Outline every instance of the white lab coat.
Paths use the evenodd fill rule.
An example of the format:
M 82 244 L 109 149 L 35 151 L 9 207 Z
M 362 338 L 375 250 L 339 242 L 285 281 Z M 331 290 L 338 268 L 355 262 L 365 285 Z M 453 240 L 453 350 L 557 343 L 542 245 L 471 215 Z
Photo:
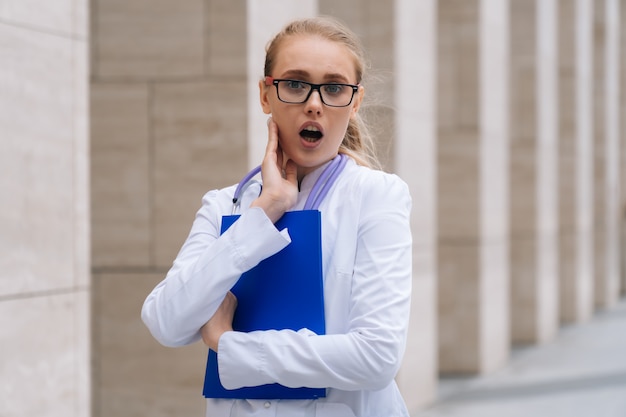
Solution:
M 359 166 L 351 159 L 321 205 L 326 335 L 316 335 L 306 329 L 291 331 L 227 332 L 220 338 L 218 350 L 220 379 L 226 388 L 231 389 L 277 382 L 290 387 L 306 386 L 327 388 L 327 397 L 315 400 L 249 400 L 207 399 L 207 416 L 346 417 L 406 417 L 408 413 L 394 380 L 404 353 L 410 306 L 412 254 L 412 243 L 409 220 L 411 201 L 407 186 L 397 176 Z M 165 346 L 179 346 L 196 342 L 201 338 L 199 330 L 215 312 L 225 295 L 243 273 L 290 243 L 288 230 L 278 231 L 260 208 L 244 209 L 241 217 L 220 237 L 221 216 L 231 214 L 233 187 L 211 191 L 205 195 L 189 235 L 166 278 L 148 295 L 142 310 L 142 319 L 157 340 Z M 323 166 L 303 178 L 296 208 L 301 209 Z M 244 193 L 242 207 L 247 208 L 260 191 L 258 185 L 252 185 Z

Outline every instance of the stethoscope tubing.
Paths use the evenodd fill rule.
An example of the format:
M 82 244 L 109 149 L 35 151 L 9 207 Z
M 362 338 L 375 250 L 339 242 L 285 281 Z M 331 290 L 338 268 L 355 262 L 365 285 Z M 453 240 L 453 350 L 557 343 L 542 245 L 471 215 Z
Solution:
M 342 154 L 338 154 L 324 170 L 314 185 L 304 205 L 304 210 L 317 210 L 319 206 L 328 193 L 330 189 L 343 170 L 349 158 Z M 233 204 L 233 215 L 240 204 L 240 199 L 242 194 L 249 185 L 253 182 L 252 179 L 261 172 L 261 166 L 257 166 L 243 177 L 237 186 L 232 200 Z
M 314 185 L 305 203 L 304 210 L 317 210 L 322 201 L 328 193 L 330 188 L 337 178 L 347 163 L 347 159 L 343 154 L 339 154 L 322 173 Z

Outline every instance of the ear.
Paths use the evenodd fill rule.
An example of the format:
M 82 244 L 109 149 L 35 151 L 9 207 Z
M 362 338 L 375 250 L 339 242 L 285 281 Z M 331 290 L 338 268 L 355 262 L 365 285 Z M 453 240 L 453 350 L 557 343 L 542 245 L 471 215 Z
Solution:
M 264 80 L 260 80 L 259 82 L 260 98 L 260 102 L 262 109 L 265 114 L 271 114 L 271 108 L 268 95 L 269 95 L 270 89 L 267 85 L 266 87 Z
M 355 117 L 357 114 L 362 102 L 364 96 L 365 90 L 363 86 L 359 86 L 359 87 L 353 99 L 353 105 L 351 113 L 351 117 Z

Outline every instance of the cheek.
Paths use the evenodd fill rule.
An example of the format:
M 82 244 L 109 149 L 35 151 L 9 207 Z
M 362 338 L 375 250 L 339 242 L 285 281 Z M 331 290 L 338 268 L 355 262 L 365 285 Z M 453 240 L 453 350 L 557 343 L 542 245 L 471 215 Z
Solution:
M 351 113 L 343 116 L 344 117 L 339 118 L 335 121 L 334 125 L 336 129 L 336 135 L 340 138 L 339 140 L 341 141 L 345 135 L 348 126 L 351 119 L 351 114 L 353 113 Z
M 280 139 L 281 133 L 285 133 L 287 126 L 285 122 L 283 115 L 282 117 L 280 112 L 273 112 L 271 116 L 273 121 L 276 123 L 277 127 L 277 132 Z
M 275 97 L 271 97 L 268 107 L 272 116 L 274 120 L 281 119 L 288 119 L 287 113 L 288 115 L 288 110 L 282 102 L 278 101 Z

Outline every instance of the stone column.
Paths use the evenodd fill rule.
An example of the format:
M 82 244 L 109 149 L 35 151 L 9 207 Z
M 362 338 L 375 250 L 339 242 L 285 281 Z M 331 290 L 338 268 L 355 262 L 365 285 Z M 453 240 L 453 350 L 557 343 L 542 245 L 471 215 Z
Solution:
M 394 120 L 395 116 L 394 87 L 396 77 L 394 66 L 395 59 L 394 50 L 395 23 L 394 18 L 395 8 L 393 2 L 382 2 L 374 0 L 344 0 L 340 2 L 333 0 L 319 0 L 319 14 L 334 16 L 347 24 L 360 38 L 365 48 L 366 57 L 370 60 L 370 66 L 367 70 L 366 78 L 363 83 L 366 89 L 365 98 L 360 111 L 367 121 L 372 135 L 375 139 L 378 155 L 385 169 L 393 171 L 394 163 Z
M 546 341 L 553 337 L 558 327 L 557 210 L 557 130 L 556 119 L 557 97 L 556 35 L 557 25 L 555 1 L 511 0 L 511 188 L 510 192 L 511 250 L 511 334 L 513 343 L 537 343 Z
M 620 256 L 621 252 L 619 230 L 621 222 L 620 169 L 621 158 L 620 154 L 625 150 L 620 146 L 620 91 L 624 91 L 620 83 L 620 58 L 624 51 L 620 49 L 620 29 L 624 22 L 620 22 L 620 9 L 626 6 L 622 0 L 606 0 L 606 54 L 606 112 L 605 116 L 606 132 L 606 178 L 607 206 L 606 210 L 607 246 L 607 298 L 609 306 L 616 303 L 620 295 Z
M 563 322 L 580 322 L 588 319 L 593 314 L 592 215 L 592 200 L 591 196 L 592 172 L 591 137 L 590 133 L 591 121 L 591 62 L 591 4 L 589 0 L 580 0 L 576 2 L 569 0 L 559 0 L 559 218 L 560 222 L 559 243 L 559 293 L 560 317 Z
M 577 263 L 578 277 L 581 288 L 580 294 L 577 298 L 583 307 L 586 316 L 591 316 L 594 308 L 594 267 L 595 263 L 594 246 L 594 179 L 593 96 L 594 86 L 593 69 L 593 5 L 592 0 L 577 0 L 576 7 L 577 34 L 576 39 L 577 50 L 576 63 L 576 108 L 577 126 L 576 141 L 578 154 L 577 159 L 577 206 L 579 211 L 577 215 L 577 224 L 579 228 L 579 234 L 577 244 Z
M 619 230 L 621 222 L 620 170 L 621 156 L 623 149 L 620 145 L 620 99 L 622 88 L 620 84 L 620 57 L 624 52 L 620 48 L 620 28 L 624 23 L 620 21 L 620 9 L 626 6 L 622 0 L 606 0 L 606 56 L 605 60 L 606 70 L 606 81 L 605 85 L 606 97 L 605 121 L 606 127 L 606 182 L 607 203 L 606 211 L 607 249 L 606 253 L 607 261 L 607 293 L 606 297 L 609 307 L 618 301 L 620 294 L 620 256 L 621 252 Z
M 291 20 L 296 18 L 313 16 L 317 14 L 317 0 L 305 0 L 296 2 L 288 0 L 271 0 L 265 1 L 247 0 L 246 14 L 247 18 L 247 78 L 248 136 L 248 167 L 251 168 L 261 164 L 267 143 L 267 120 L 269 116 L 262 112 L 259 100 L 259 81 L 263 76 L 266 43 Z
M 612 306 L 617 300 L 619 291 L 618 260 L 617 256 L 618 246 L 617 231 L 618 227 L 617 198 L 619 194 L 617 172 L 619 155 L 617 151 L 619 147 L 617 140 L 617 81 L 616 77 L 618 25 L 616 11 L 619 11 L 618 2 L 611 0 L 595 1 L 593 12 L 594 18 L 594 118 L 593 122 L 594 146 L 594 246 L 595 303 L 598 308 L 606 308 Z
M 508 2 L 500 0 L 444 0 L 439 2 L 438 31 L 438 182 L 438 222 L 439 368 L 441 372 L 488 372 L 504 364 L 509 356 L 509 341 L 508 180 L 508 153 L 509 141 L 508 120 L 509 86 L 508 73 L 509 17 Z
M 606 244 L 605 213 L 606 206 L 605 169 L 605 125 L 604 121 L 605 101 L 605 51 L 606 47 L 605 18 L 605 0 L 598 0 L 593 2 L 592 14 L 593 18 L 593 54 L 592 59 L 593 67 L 593 141 L 594 191 L 593 195 L 594 231 L 594 295 L 595 305 L 601 307 L 606 303 Z
M 412 217 L 414 273 L 410 329 L 403 365 L 396 379 L 411 411 L 435 399 L 437 382 L 435 327 L 435 198 L 435 112 L 435 3 L 431 1 L 415 2 L 411 0 L 399 0 L 390 3 L 373 0 L 351 0 L 343 1 L 319 0 L 320 13 L 336 16 L 348 24 L 361 38 L 371 62 L 370 74 L 365 81 L 366 99 L 362 109 L 373 131 L 379 154 L 388 171 L 398 173 L 409 185 L 414 203 Z
M 620 265 L 621 287 L 621 294 L 626 296 L 626 151 L 626 56 L 626 4 L 621 3 L 620 8 L 620 64 L 619 62 L 620 74 L 619 88 L 620 94 L 620 146 L 621 152 L 620 169 L 620 182 L 621 194 L 619 212 L 621 220 L 621 236 L 620 249 L 621 261 Z
M 413 235 L 413 287 L 411 317 L 408 343 L 403 365 L 397 379 L 408 406 L 412 410 L 430 402 L 436 397 L 437 377 L 436 306 L 436 150 L 436 100 L 435 96 L 436 82 L 436 4 L 434 0 L 416 2 L 412 0 L 396 0 L 395 5 L 394 23 L 395 101 L 395 128 L 393 165 L 396 173 L 408 183 L 413 199 L 412 227 Z
M 85 0 L 68 2 L 4 2 L 0 8 L 0 305 L 0 416 L 52 416 L 87 417 L 91 415 L 91 380 L 90 363 L 91 298 L 89 244 L 89 153 L 88 112 L 89 2 Z

